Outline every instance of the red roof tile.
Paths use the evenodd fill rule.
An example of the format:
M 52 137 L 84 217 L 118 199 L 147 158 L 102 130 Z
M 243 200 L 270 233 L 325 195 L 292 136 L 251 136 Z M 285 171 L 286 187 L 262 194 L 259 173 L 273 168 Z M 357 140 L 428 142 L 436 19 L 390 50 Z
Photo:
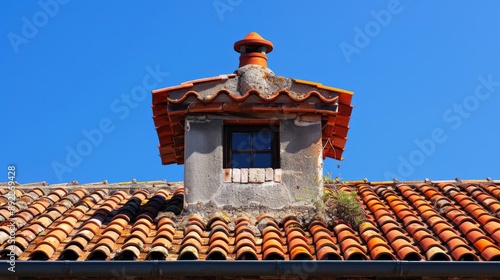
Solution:
M 234 83 L 239 77 L 235 74 L 231 74 L 186 82 L 179 86 L 164 88 L 153 91 L 153 117 L 160 142 L 159 149 L 163 164 L 177 163 L 182 165 L 184 154 L 184 141 L 183 140 L 185 115 L 192 113 L 220 113 L 249 111 L 262 113 L 267 112 L 292 113 L 312 113 L 321 114 L 325 124 L 323 131 L 324 157 L 331 157 L 337 159 L 341 159 L 347 137 L 348 125 L 352 109 L 351 102 L 352 92 L 322 85 L 318 83 L 291 79 L 292 87 L 279 89 L 271 94 L 266 94 L 254 89 L 247 92 L 238 92 L 233 85 L 226 85 L 227 81 Z
M 182 214 L 183 189 L 165 183 L 118 185 L 52 187 L 43 185 L 39 188 L 18 186 L 18 208 L 0 224 L 0 256 L 5 259 L 12 248 L 19 260 L 174 260 L 180 259 L 221 260 L 357 260 L 500 261 L 500 224 L 499 213 L 494 206 L 499 203 L 500 184 L 492 181 L 461 182 L 449 181 L 438 183 L 425 182 L 393 183 L 345 183 L 340 189 L 357 193 L 359 202 L 365 213 L 366 219 L 356 226 L 340 221 L 327 221 L 318 218 L 306 225 L 293 216 L 277 217 L 264 213 L 256 219 L 243 216 L 235 219 L 227 217 L 215 216 L 207 220 L 199 216 Z M 17 225 L 14 242 L 9 242 L 11 222 Z M 4 202 L 0 206 L 0 210 L 7 209 L 8 205 Z

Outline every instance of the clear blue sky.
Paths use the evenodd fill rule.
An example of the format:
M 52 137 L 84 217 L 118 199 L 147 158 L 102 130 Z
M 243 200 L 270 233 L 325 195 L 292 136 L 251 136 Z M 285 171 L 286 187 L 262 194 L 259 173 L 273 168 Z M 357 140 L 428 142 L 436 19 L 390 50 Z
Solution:
M 367 179 L 377 181 L 394 177 L 419 180 L 500 178 L 500 121 L 498 110 L 500 103 L 500 2 L 496 1 L 277 1 L 224 0 L 208 1 L 95 1 L 42 0 L 38 1 L 3 1 L 1 9 L 0 70 L 0 127 L 1 131 L 0 160 L 6 178 L 8 165 L 17 165 L 16 180 L 22 183 L 45 181 L 52 184 L 77 180 L 81 183 L 103 181 L 156 180 L 179 181 L 183 180 L 183 167 L 175 165 L 162 166 L 157 147 L 158 141 L 152 118 L 150 89 L 175 85 L 188 80 L 232 73 L 238 67 L 238 54 L 233 49 L 233 43 L 253 30 L 274 43 L 274 51 L 268 55 L 269 67 L 278 75 L 320 82 L 327 85 L 354 91 L 352 117 L 343 162 L 327 159 L 323 170 L 346 180 Z

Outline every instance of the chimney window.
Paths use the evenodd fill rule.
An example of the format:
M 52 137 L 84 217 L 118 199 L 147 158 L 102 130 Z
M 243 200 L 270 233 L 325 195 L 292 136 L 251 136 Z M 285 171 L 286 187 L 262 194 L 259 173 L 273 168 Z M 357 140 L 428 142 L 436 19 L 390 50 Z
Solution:
M 224 168 L 279 168 L 279 131 L 278 127 L 274 125 L 226 125 L 224 128 Z

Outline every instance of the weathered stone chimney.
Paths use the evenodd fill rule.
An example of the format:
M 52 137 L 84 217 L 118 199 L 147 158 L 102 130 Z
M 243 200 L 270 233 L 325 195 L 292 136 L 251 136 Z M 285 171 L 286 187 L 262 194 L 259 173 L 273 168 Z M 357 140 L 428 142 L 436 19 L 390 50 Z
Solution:
M 153 117 L 160 142 L 159 149 L 163 164 L 185 164 L 184 173 L 185 203 L 188 211 L 207 216 L 220 212 L 255 214 L 266 212 L 281 214 L 290 212 L 303 217 L 311 217 L 322 208 L 323 174 L 323 158 L 330 157 L 340 160 L 345 144 L 351 110 L 351 92 L 311 82 L 277 76 L 267 66 L 267 54 L 273 50 L 273 44 L 256 33 L 252 32 L 243 39 L 235 43 L 234 48 L 240 55 L 239 67 L 234 73 L 185 82 L 180 85 L 153 91 Z

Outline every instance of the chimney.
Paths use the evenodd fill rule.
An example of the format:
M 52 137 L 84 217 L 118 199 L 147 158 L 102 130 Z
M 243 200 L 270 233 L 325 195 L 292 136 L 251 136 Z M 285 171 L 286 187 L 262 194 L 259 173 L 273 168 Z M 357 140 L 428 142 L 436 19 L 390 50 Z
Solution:
M 266 40 L 257 33 L 255 32 L 250 32 L 246 37 L 239 41 L 235 42 L 234 46 L 234 50 L 240 53 L 240 61 L 239 68 L 249 64 L 254 64 L 262 66 L 267 68 L 267 58 L 266 53 L 270 53 L 273 49 L 273 45 L 271 41 Z
M 323 209 L 323 158 L 328 157 L 340 159 L 346 142 L 351 109 L 351 92 L 323 85 L 319 83 L 278 76 L 267 67 L 267 54 L 273 50 L 273 43 L 263 38 L 256 32 L 252 32 L 234 44 L 234 50 L 240 53 L 239 68 L 233 73 L 189 81 L 179 85 L 153 91 L 153 117 L 160 142 L 159 149 L 163 164 L 184 164 L 185 207 L 189 213 L 196 213 L 208 218 L 221 211 L 230 217 L 244 212 L 249 216 L 257 216 L 264 211 L 269 214 L 281 216 L 292 212 L 307 221 Z

